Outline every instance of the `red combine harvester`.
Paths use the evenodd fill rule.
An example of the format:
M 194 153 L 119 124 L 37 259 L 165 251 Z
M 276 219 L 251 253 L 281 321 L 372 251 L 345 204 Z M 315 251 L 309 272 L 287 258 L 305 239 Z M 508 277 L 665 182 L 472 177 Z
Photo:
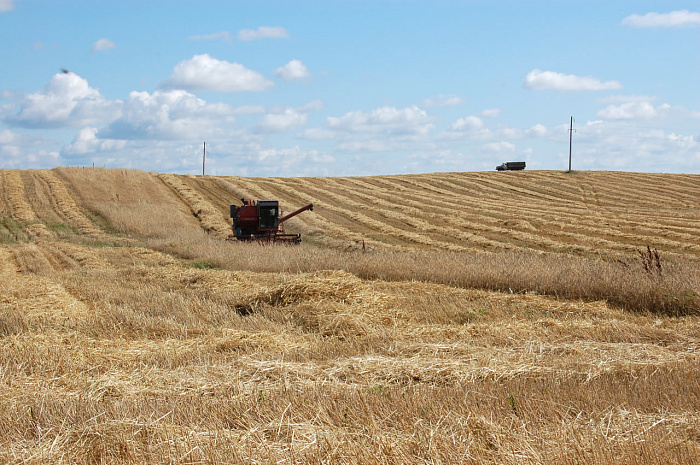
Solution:
M 243 206 L 230 205 L 230 215 L 233 220 L 233 235 L 228 238 L 244 241 L 279 242 L 297 244 L 301 242 L 301 234 L 285 234 L 283 223 L 293 217 L 307 210 L 313 210 L 313 204 L 309 204 L 295 211 L 280 218 L 279 202 L 275 200 L 252 200 L 242 199 Z

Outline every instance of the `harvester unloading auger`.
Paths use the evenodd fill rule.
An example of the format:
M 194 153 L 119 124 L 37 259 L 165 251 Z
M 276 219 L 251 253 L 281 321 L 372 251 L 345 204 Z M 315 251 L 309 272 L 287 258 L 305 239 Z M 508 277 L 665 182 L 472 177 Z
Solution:
M 297 244 L 301 242 L 301 234 L 288 234 L 284 232 L 284 222 L 301 213 L 308 210 L 313 210 L 313 204 L 309 204 L 280 218 L 279 200 L 255 200 L 242 199 L 243 206 L 230 205 L 230 215 L 233 220 L 233 235 L 228 238 L 244 241 L 279 242 Z

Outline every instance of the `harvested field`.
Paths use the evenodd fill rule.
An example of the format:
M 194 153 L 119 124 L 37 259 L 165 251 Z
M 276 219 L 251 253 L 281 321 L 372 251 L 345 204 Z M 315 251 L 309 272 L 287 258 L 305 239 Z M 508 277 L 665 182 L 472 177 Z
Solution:
M 443 173 L 415 176 L 299 179 L 179 176 L 123 170 L 61 168 L 53 171 L 0 171 L 0 429 L 1 463 L 595 463 L 696 463 L 700 462 L 700 176 L 617 173 Z M 291 220 L 287 230 L 304 234 L 302 246 L 264 246 L 226 241 L 228 204 L 243 198 L 277 198 L 287 212 L 313 201 L 315 209 Z

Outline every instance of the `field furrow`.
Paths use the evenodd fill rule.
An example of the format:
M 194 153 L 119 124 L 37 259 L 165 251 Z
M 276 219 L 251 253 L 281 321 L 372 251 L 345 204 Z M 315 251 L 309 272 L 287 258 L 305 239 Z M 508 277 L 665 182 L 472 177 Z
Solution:
M 221 211 L 206 200 L 194 189 L 179 178 L 179 176 L 171 174 L 158 174 L 157 177 L 173 190 L 188 206 L 192 213 L 199 221 L 202 227 L 205 231 L 214 233 L 217 236 L 223 238 L 228 237 L 231 233 L 231 227 L 224 216 Z
M 29 223 L 37 220 L 36 216 L 25 198 L 24 187 L 18 171 L 10 170 L 2 170 L 2 175 L 4 182 L 4 193 L 9 209 L 10 214 L 19 222 Z
M 339 195 L 330 191 L 323 191 L 317 188 L 309 181 L 305 179 L 295 179 L 294 183 L 299 185 L 302 189 L 316 193 L 323 193 L 323 195 L 335 201 L 334 205 L 325 205 L 326 208 L 347 218 L 351 221 L 368 229 L 371 238 L 371 232 L 377 232 L 389 235 L 408 242 L 418 244 L 434 247 L 440 249 L 456 251 L 462 251 L 473 250 L 473 248 L 444 242 L 439 240 L 435 240 L 425 235 L 391 225 L 360 212 L 361 211 L 371 211 L 364 203 L 360 203 L 345 197 Z M 357 210 L 342 208 L 335 205 L 341 205 L 353 207 Z
M 585 182 L 599 193 L 600 198 L 609 204 L 640 205 L 651 207 L 656 207 L 668 205 L 674 208 L 680 205 L 685 206 L 698 205 L 698 199 L 682 190 L 678 189 L 668 190 L 668 184 L 654 186 L 655 181 L 647 180 L 634 176 L 615 176 L 609 175 L 599 179 L 594 179 L 589 176 L 584 177 Z
M 558 237 L 564 249 L 570 249 L 572 244 L 589 244 L 586 250 L 605 248 L 629 252 L 634 252 L 637 248 L 648 244 L 683 253 L 690 252 L 696 253 L 700 251 L 696 243 L 697 234 L 681 234 L 644 224 L 627 222 L 626 226 L 631 226 L 635 229 L 630 232 L 622 232 L 610 227 L 610 223 L 619 221 L 619 217 L 604 211 L 599 211 L 592 215 L 585 210 L 576 213 L 546 210 L 547 206 L 542 204 L 538 209 L 536 201 L 521 205 L 484 198 L 476 199 L 469 196 L 462 196 L 458 213 L 446 214 L 440 217 L 434 216 L 440 212 L 455 212 L 454 203 L 446 200 L 451 195 L 458 196 L 448 189 L 440 189 L 441 196 L 429 202 L 424 201 L 420 193 L 425 192 L 392 185 L 380 187 L 386 180 L 371 185 L 359 180 L 347 180 L 344 182 L 357 183 L 358 189 L 351 194 L 367 201 L 381 202 L 378 198 L 390 199 L 386 202 L 395 202 L 396 209 L 403 205 L 409 205 L 415 208 L 429 209 L 432 216 L 431 221 L 441 224 L 452 221 L 457 217 L 471 226 L 483 222 L 487 225 L 511 225 L 518 230 L 518 223 L 523 225 L 529 230 L 533 229 L 527 219 L 536 220 L 539 232 L 553 238 Z M 508 242 L 508 238 L 529 241 L 524 235 L 529 231 L 514 233 L 509 232 L 513 227 L 506 229 L 497 227 L 490 230 L 495 233 L 505 233 L 504 241 Z M 480 216 L 475 218 L 472 212 L 481 212 Z M 445 183 L 446 187 L 451 187 L 452 183 Z M 513 218 L 514 213 L 518 214 L 519 218 Z M 392 194 L 400 193 L 399 197 Z
M 577 251 L 582 252 L 592 252 L 594 248 L 572 243 L 557 241 L 540 236 L 532 232 L 533 228 L 524 220 L 519 221 L 509 217 L 498 220 L 492 218 L 482 217 L 475 218 L 468 209 L 456 208 L 455 203 L 447 200 L 436 200 L 427 205 L 424 201 L 414 200 L 409 200 L 409 194 L 403 194 L 393 202 L 387 201 L 384 205 L 391 206 L 395 209 L 412 208 L 428 210 L 425 214 L 429 214 L 431 224 L 439 231 L 458 239 L 466 239 L 488 249 L 507 249 L 516 250 L 523 247 L 518 244 L 526 244 L 530 248 L 552 249 L 556 251 L 565 252 Z M 379 200 L 366 199 L 368 203 L 382 204 Z M 357 197 L 363 196 L 362 192 L 354 192 Z M 412 210 L 406 210 L 408 216 Z M 473 232 L 464 232 L 469 229 Z M 489 237 L 484 237 L 484 232 Z
M 461 245 L 466 246 L 468 244 L 489 249 L 518 249 L 518 245 L 494 240 L 474 233 L 483 231 L 500 232 L 506 231 L 505 229 L 487 228 L 474 228 L 472 223 L 454 220 L 454 205 L 443 209 L 437 208 L 433 204 L 427 210 L 424 202 L 411 202 L 405 197 L 390 196 L 386 201 L 382 195 L 368 195 L 364 189 L 355 190 L 343 185 L 340 181 L 330 180 L 327 192 L 335 192 L 334 196 L 339 201 L 353 202 L 349 199 L 361 199 L 365 202 L 355 202 L 359 205 L 368 205 L 370 210 L 385 218 L 426 233 L 449 240 L 457 241 Z
M 64 185 L 53 172 L 46 170 L 40 170 L 35 174 L 47 184 L 52 197 L 52 201 L 59 214 L 65 218 L 83 234 L 94 239 L 103 239 L 107 236 L 87 218 L 82 212 Z

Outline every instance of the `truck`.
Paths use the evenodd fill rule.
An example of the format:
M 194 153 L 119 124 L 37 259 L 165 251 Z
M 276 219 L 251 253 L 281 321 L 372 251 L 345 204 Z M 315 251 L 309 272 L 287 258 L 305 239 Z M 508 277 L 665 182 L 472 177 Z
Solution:
M 505 162 L 502 164 L 496 167 L 496 171 L 524 170 L 526 166 L 526 162 L 522 161 L 524 162 Z

